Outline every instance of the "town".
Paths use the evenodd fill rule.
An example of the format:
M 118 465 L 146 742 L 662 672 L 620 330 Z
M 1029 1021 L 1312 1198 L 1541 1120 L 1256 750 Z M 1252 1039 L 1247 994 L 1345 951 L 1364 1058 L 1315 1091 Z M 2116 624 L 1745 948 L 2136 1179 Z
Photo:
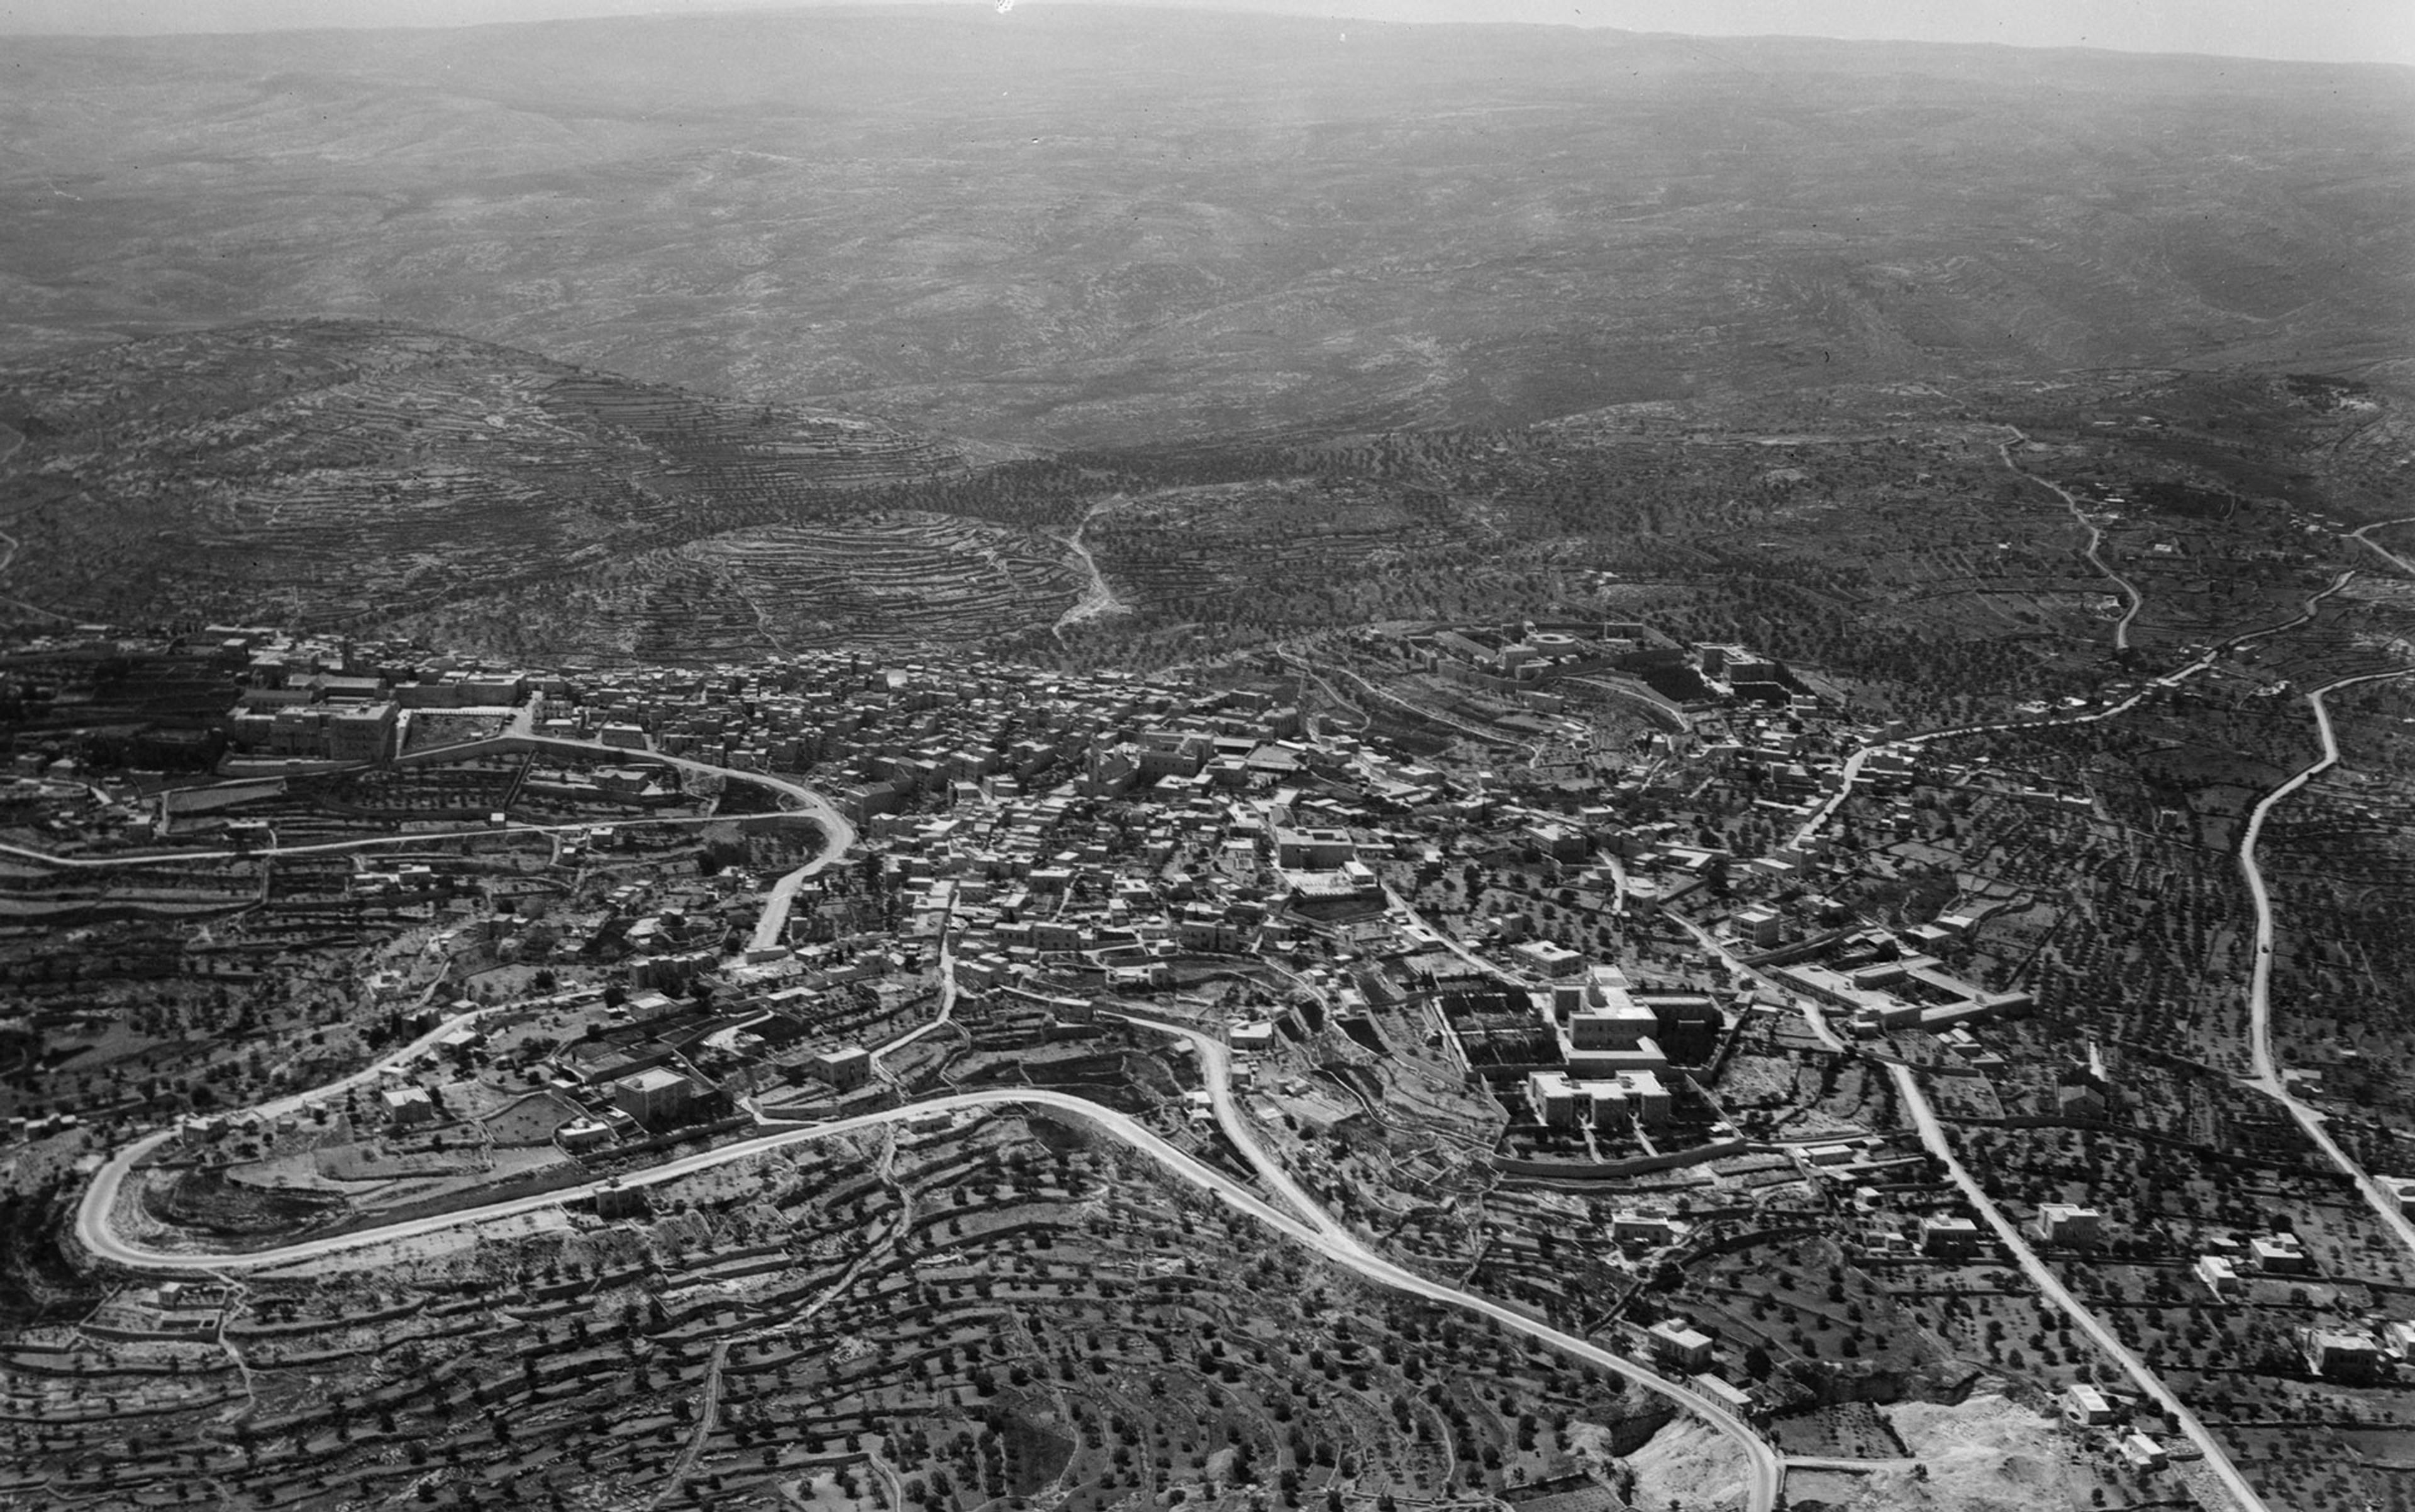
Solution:
M 2206 1424 L 2141 1361 L 2135 1320 L 2178 1309 L 2205 1364 L 2266 1358 L 2384 1423 L 2415 1328 L 2376 1299 L 2404 1276 L 2350 1208 L 2316 1226 L 2212 1200 L 2186 1220 L 2066 1161 L 2139 1118 L 2204 1117 L 2204 1096 L 2143 1048 L 2048 1035 L 2036 1013 L 2068 989 L 2040 966 L 2056 928 L 2041 831 L 2108 832 L 2120 813 L 2064 763 L 2001 760 L 1986 747 L 2078 728 L 2157 690 L 2132 686 L 1942 738 L 1867 723 L 1748 647 L 1683 644 L 1639 621 L 1555 620 L 1352 632 L 1158 677 L 812 651 L 728 666 L 524 669 L 229 624 L 148 638 L 82 626 L 16 658 L 19 698 L 84 706 L 185 688 L 188 730 L 21 746 L 8 797 L 14 917 L 118 945 L 63 978 L 21 939 L 6 969 L 22 1001 L 4 1175 L 20 1201 L 75 1203 L 87 1260 L 132 1276 L 10 1355 L 19 1490 L 77 1485 L 87 1396 L 114 1370 L 154 1413 L 203 1412 L 218 1391 L 160 1390 L 211 1348 L 356 1327 L 334 1303 L 365 1260 L 402 1276 L 465 1260 L 412 1235 L 478 1235 L 478 1257 L 638 1233 L 654 1257 L 638 1276 L 520 1285 L 525 1306 L 592 1322 L 520 1358 L 526 1390 L 570 1434 L 613 1353 L 592 1330 L 650 1295 L 635 1338 L 712 1340 L 711 1371 L 737 1357 L 719 1327 L 792 1310 L 801 1250 L 697 1219 L 748 1210 L 746 1170 L 878 1127 L 938 1160 L 1023 1161 L 999 1119 L 1109 1116 L 1351 1255 L 1380 1248 L 1420 1281 L 1495 1296 L 1778 1446 L 1798 1503 L 1916 1461 L 1911 1407 L 1956 1399 L 1972 1357 L 2018 1375 L 2031 1425 L 2109 1497 L 2208 1475 Z M 778 1430 L 762 1415 L 682 1416 L 693 1505 L 725 1478 L 945 1505 L 938 1481 L 903 1483 L 849 1419 L 880 1395 L 868 1382 Z M 1501 1411 L 1453 1428 L 1464 1453 L 1368 1475 L 1268 1443 L 1289 1496 L 1504 1494 L 1581 1479 L 1587 1439 Z M 269 1504 L 324 1480 L 328 1445 L 392 1395 L 363 1382 L 355 1402 L 285 1407 L 281 1461 L 247 1439 L 227 1467 Z M 1252 1478 L 1204 1451 L 1157 1461 L 1157 1489 Z M 361 1486 L 426 1477 L 372 1433 L 352 1457 Z M 1057 1191 L 1077 1195 L 1103 1152 L 1058 1137 Z M 525 1431 L 504 1477 L 586 1463 Z M 1612 1433 L 1630 1452 L 1675 1420 L 1628 1403 Z M 975 1351 L 912 1389 L 998 1385 Z M 1042 1479 L 1114 1500 L 1077 1451 Z M 309 1261 L 309 1288 L 223 1281 Z M 129 1454 L 112 1483 L 175 1475 Z M 926 1266 L 892 1231 L 881 1265 Z M 66 1398 L 45 1350 L 77 1361 Z M 712 1278 L 702 1311 L 666 1307 Z

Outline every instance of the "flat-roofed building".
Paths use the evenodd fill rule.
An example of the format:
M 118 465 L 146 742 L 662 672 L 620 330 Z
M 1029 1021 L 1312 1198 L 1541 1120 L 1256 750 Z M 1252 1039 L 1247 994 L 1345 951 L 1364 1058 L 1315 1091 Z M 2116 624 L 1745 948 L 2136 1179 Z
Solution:
M 1732 919 L 1737 937 L 1758 949 L 1769 949 L 1780 944 L 1785 918 L 1778 909 L 1762 905 L 1755 905 L 1738 911 Z
M 1958 1215 L 1932 1215 L 1921 1223 L 1921 1251 L 1930 1255 L 1963 1256 L 1976 1252 L 1981 1244 L 1981 1231 L 1973 1220 Z
M 2117 1422 L 2118 1415 L 2112 1401 L 2097 1387 L 2082 1384 L 2066 1387 L 2062 1400 L 2062 1415 L 2067 1422 L 2079 1427 L 2104 1426 Z
M 661 1128 L 685 1113 L 693 1100 L 694 1085 L 684 1074 L 664 1066 L 655 1066 L 621 1078 L 610 1084 L 614 1103 L 620 1110 L 648 1128 Z
M 871 1077 L 872 1058 L 869 1051 L 862 1047 L 847 1047 L 817 1054 L 812 1063 L 813 1075 L 836 1090 L 848 1091 L 866 1085 Z
M 388 1124 L 397 1128 L 408 1128 L 432 1121 L 435 1115 L 434 1103 L 427 1090 L 414 1086 L 392 1088 L 382 1094 L 382 1100 Z
M 2040 1239 L 2048 1244 L 2077 1249 L 2093 1248 L 2103 1241 L 2103 1220 L 2101 1213 L 2093 1208 L 2073 1205 L 2049 1203 L 2042 1205 L 2034 1221 Z
M 1671 1319 L 1655 1325 L 1646 1331 L 1649 1345 L 1656 1360 L 1690 1372 L 1703 1371 L 1712 1363 L 1716 1343 L 1712 1338 L 1695 1329 L 1686 1320 Z

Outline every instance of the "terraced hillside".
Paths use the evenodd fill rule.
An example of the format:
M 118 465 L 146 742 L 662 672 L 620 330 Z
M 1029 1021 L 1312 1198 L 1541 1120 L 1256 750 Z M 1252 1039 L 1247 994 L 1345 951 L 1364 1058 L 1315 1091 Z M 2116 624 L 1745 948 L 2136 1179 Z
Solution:
M 722 533 L 601 566 L 571 578 L 453 604 L 405 621 L 404 628 L 499 648 L 535 659 L 614 651 L 661 661 L 703 661 L 845 644 L 903 648 L 960 646 L 1042 634 L 1073 600 L 1081 586 L 1060 541 L 961 516 L 916 511 L 884 511 L 829 524 L 763 526 Z
M 274 322 L 114 346 L 68 363 L 0 375 L 0 420 L 26 438 L 6 467 L 17 585 L 38 584 L 41 607 L 82 619 L 256 617 L 276 607 L 307 623 L 367 622 L 561 576 L 563 567 L 623 560 L 736 529 L 846 518 L 863 488 L 960 471 L 963 457 L 941 443 L 862 419 L 697 397 L 461 338 L 380 323 Z
M 0 420 L 25 439 L 0 465 L 13 558 L 0 573 L 0 605 L 20 613 L 129 621 L 245 617 L 392 631 L 536 663 L 603 654 L 689 663 L 846 643 L 915 651 L 963 646 L 1150 666 L 1383 620 L 1483 620 L 1549 610 L 1645 618 L 1692 638 L 1748 640 L 1791 660 L 1951 694 L 1981 678 L 2042 697 L 2107 655 L 2177 648 L 2293 617 L 2328 580 L 2306 544 L 2311 512 L 2358 523 L 2399 508 L 2408 397 L 2401 383 L 2272 372 L 2065 374 L 2041 381 L 1834 386 L 1816 395 L 1615 406 L 1540 426 L 1206 443 L 984 460 L 872 421 L 727 401 L 638 383 L 462 339 L 386 325 L 307 322 L 129 344 L 0 383 Z

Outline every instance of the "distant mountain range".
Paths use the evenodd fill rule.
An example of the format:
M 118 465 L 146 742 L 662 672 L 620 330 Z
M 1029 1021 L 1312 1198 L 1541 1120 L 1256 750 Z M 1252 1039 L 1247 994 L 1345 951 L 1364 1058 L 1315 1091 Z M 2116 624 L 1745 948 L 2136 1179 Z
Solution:
M 111 339 L 252 320 L 335 316 L 407 322 L 747 401 L 886 415 L 937 432 L 1051 446 L 1525 422 L 1620 401 L 2094 367 L 2254 363 L 2343 371 L 2407 353 L 2415 291 L 2415 74 L 2404 69 L 1797 40 L 1702 40 L 1533 27 L 1402 27 L 1177 12 L 972 7 L 570 22 L 447 31 L 12 42 L 0 123 L 0 358 L 22 363 Z

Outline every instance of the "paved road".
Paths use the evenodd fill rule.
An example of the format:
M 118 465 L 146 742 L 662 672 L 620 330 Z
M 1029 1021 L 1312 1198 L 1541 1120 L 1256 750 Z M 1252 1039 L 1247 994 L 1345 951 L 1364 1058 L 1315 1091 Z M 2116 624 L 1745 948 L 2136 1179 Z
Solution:
M 800 814 L 816 821 L 825 832 L 822 851 L 810 861 L 782 876 L 771 890 L 751 941 L 758 950 L 778 945 L 801 885 L 847 853 L 856 842 L 854 826 L 818 790 L 768 772 L 730 769 L 681 756 L 652 751 L 641 752 L 555 737 L 534 736 L 526 738 L 531 745 L 588 756 L 607 755 L 622 759 L 643 760 L 733 781 L 757 784 L 785 795 L 799 806 L 786 813 Z M 726 816 L 729 818 L 758 817 L 755 816 Z
M 2414 668 L 2342 679 L 2308 692 L 2306 696 L 2315 714 L 2323 755 L 2258 802 L 2242 833 L 2239 861 L 2256 911 L 2255 951 L 2249 994 L 2254 1076 L 2247 1085 L 2282 1105 L 2337 1169 L 2353 1182 L 2361 1196 L 2408 1252 L 2415 1255 L 2415 1228 L 2368 1174 L 2327 1133 L 2323 1115 L 2299 1100 L 2285 1082 L 2272 1047 L 2271 981 L 2275 936 L 2275 918 L 2269 890 L 2255 853 L 2271 813 L 2318 775 L 2338 764 L 2341 755 L 2324 698 L 2337 689 L 2413 675 Z
M 961 1113 L 1013 1106 L 1042 1107 L 1082 1119 L 1157 1162 L 1168 1174 L 1387 1289 L 1461 1308 L 1653 1392 L 1701 1418 L 1738 1446 L 1746 1458 L 1749 1512 L 1774 1512 L 1785 1463 L 1748 1425 L 1709 1398 L 1642 1366 L 1490 1299 L 1424 1278 L 1330 1236 L 1325 1228 L 1297 1218 L 1178 1148 L 1131 1116 L 1081 1098 L 1042 1089 L 1016 1088 L 961 1093 L 767 1136 L 676 1159 L 618 1181 L 623 1188 L 651 1186 L 803 1142 L 842 1136 L 936 1112 Z M 611 1182 L 597 1181 L 564 1190 L 390 1225 L 368 1232 L 305 1241 L 248 1254 L 193 1254 L 151 1250 L 118 1237 L 109 1226 L 116 1185 L 96 1182 L 79 1211 L 76 1233 L 87 1249 L 107 1260 L 147 1270 L 230 1273 L 280 1268 L 358 1249 L 531 1213 L 592 1195 Z
M 1852 1049 L 1834 1032 L 1816 1004 L 1807 996 L 1801 995 L 1748 964 L 1702 926 L 1682 915 L 1671 914 L 1663 916 L 1672 920 L 1694 937 L 1705 952 L 1718 957 L 1732 973 L 1759 981 L 1781 1001 L 1795 1000 L 1808 1027 L 1823 1047 L 1838 1055 L 1852 1055 Z
M 2207 1466 L 2246 1512 L 2269 1512 L 2265 1503 L 2229 1458 L 2219 1441 L 2161 1379 L 2060 1281 L 1979 1183 L 1960 1162 L 1911 1068 L 1890 1062 L 1899 1100 L 1910 1114 L 1925 1146 L 1942 1164 L 1965 1199 L 1993 1231 L 2034 1285 L 2129 1376 L 2136 1386 L 2168 1412 L 2202 1453 Z
M 1299 1218 L 1316 1227 L 1333 1244 L 1372 1258 L 1372 1253 L 1343 1223 L 1330 1215 L 1293 1179 L 1286 1169 L 1263 1146 L 1232 1091 L 1230 1051 L 1222 1040 L 1191 1026 L 1126 1010 L 1110 1016 L 1183 1040 L 1192 1046 L 1200 1063 L 1212 1111 L 1224 1133 L 1264 1182 L 1280 1196 Z
M 451 1033 L 488 1014 L 508 1010 L 500 1007 L 480 1009 L 447 1018 L 414 1040 L 350 1074 L 322 1085 L 258 1104 L 253 1111 L 273 1119 L 341 1096 L 354 1088 L 373 1085 L 387 1073 L 425 1055 Z M 115 1243 L 107 1226 L 125 1181 L 136 1163 L 176 1135 L 173 1126 L 145 1135 L 121 1149 L 97 1172 L 78 1212 L 78 1238 L 96 1252 L 122 1259 L 111 1247 Z M 225 1257 L 208 1257 L 210 1264 L 190 1268 L 211 1269 L 225 1266 Z M 508 1010 L 521 1010 L 533 1004 L 513 1004 Z M 128 1248 L 126 1255 L 141 1252 Z M 128 1264 L 149 1263 L 128 1259 Z

